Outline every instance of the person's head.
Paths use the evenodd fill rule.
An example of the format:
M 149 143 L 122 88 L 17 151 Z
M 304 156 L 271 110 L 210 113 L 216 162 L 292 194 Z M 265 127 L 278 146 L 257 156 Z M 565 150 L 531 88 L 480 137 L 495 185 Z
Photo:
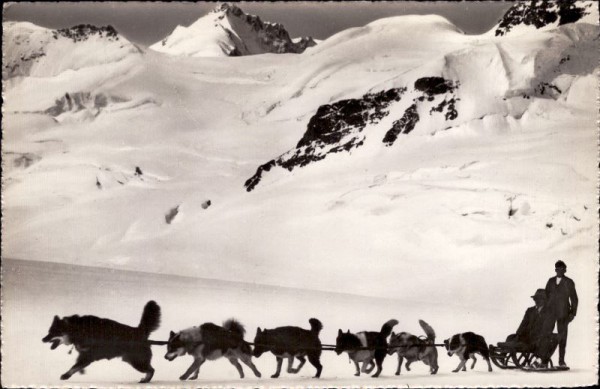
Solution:
M 545 289 L 537 289 L 535 293 L 532 297 L 537 307 L 540 307 L 544 305 L 546 301 L 546 294 Z
M 555 271 L 557 275 L 557 276 L 562 277 L 566 273 L 567 267 L 565 263 L 561 260 L 560 260 L 555 263 Z

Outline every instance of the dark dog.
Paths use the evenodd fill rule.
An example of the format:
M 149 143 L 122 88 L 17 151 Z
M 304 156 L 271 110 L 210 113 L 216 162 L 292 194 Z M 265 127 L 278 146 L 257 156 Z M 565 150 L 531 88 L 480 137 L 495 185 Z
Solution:
M 240 378 L 244 378 L 244 372 L 238 360 L 240 360 L 252 369 L 256 377 L 262 376 L 251 360 L 252 352 L 250 345 L 242 339 L 245 333 L 244 327 L 233 318 L 224 322 L 223 327 L 210 323 L 205 323 L 198 327 L 194 327 L 175 333 L 171 331 L 167 347 L 166 359 L 172 362 L 176 357 L 188 354 L 194 356 L 194 361 L 184 374 L 180 376 L 180 380 L 185 380 L 189 377 L 193 380 L 198 378 L 200 367 L 206 360 L 215 360 L 221 357 L 226 358 L 237 368 Z
M 93 316 L 81 316 L 75 315 L 62 318 L 55 316 L 47 335 L 41 341 L 51 343 L 51 349 L 56 349 L 60 344 L 73 345 L 79 353 L 76 363 L 72 368 L 61 376 L 61 380 L 67 380 L 74 374 L 78 372 L 83 373 L 85 367 L 98 360 L 122 357 L 123 361 L 128 363 L 137 370 L 146 374 L 140 383 L 148 383 L 155 372 L 150 363 L 152 355 L 148 338 L 149 334 L 157 329 L 160 323 L 160 307 L 153 301 L 149 301 L 144 308 L 141 320 L 138 327 L 131 327 L 112 320 L 100 318 Z
M 381 373 L 383 361 L 387 353 L 387 338 L 391 333 L 393 327 L 398 324 L 397 320 L 392 319 L 385 323 L 382 327 L 380 332 L 367 332 L 365 331 L 354 334 L 349 331 L 343 333 L 341 329 L 338 332 L 335 351 L 338 355 L 343 352 L 347 352 L 351 360 L 355 363 L 356 371 L 355 376 L 359 376 L 361 371 L 368 374 L 377 366 L 377 370 L 373 377 L 378 377 Z M 358 368 L 361 361 L 363 363 L 362 370 Z
M 458 355 L 461 361 L 458 366 L 453 372 L 457 372 L 461 370 L 466 371 L 466 362 L 470 357 L 473 361 L 471 368 L 473 369 L 477 360 L 474 354 L 479 353 L 487 361 L 488 367 L 488 371 L 491 372 L 492 368 L 490 361 L 489 349 L 485 340 L 483 337 L 472 332 L 467 332 L 465 333 L 457 334 L 444 341 L 444 344 L 450 357 L 454 354 Z
M 432 327 L 422 320 L 418 321 L 426 335 L 426 339 L 422 339 L 414 335 L 404 332 L 398 334 L 392 333 L 389 346 L 388 354 L 398 353 L 398 366 L 395 375 L 400 375 L 403 359 L 406 358 L 406 369 L 410 372 L 410 363 L 417 361 L 423 361 L 426 365 L 430 366 L 430 374 L 436 374 L 439 368 L 438 363 L 438 355 L 436 347 L 434 345 L 436 336 Z
M 299 327 L 288 326 L 262 330 L 258 327 L 254 343 L 254 350 L 253 355 L 258 358 L 265 352 L 270 351 L 275 355 L 277 362 L 277 371 L 270 377 L 275 378 L 279 377 L 284 357 L 288 359 L 288 365 L 287 372 L 294 374 L 298 373 L 306 362 L 306 356 L 309 361 L 317 370 L 315 378 L 319 378 L 322 370 L 322 366 L 320 362 L 321 348 L 321 343 L 318 336 L 323 327 L 320 321 L 312 317 L 309 321 L 311 326 L 311 330 L 306 330 Z M 298 359 L 300 363 L 294 370 L 293 366 L 294 358 Z

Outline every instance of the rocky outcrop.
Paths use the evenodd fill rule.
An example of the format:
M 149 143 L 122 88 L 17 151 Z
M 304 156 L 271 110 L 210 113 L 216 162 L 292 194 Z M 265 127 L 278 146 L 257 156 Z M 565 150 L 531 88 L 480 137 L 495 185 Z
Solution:
M 328 154 L 351 150 L 361 146 L 364 142 L 365 136 L 362 132 L 368 124 L 375 124 L 388 114 L 388 106 L 394 102 L 398 102 L 406 89 L 402 88 L 395 88 L 385 91 L 365 95 L 359 99 L 352 99 L 342 100 L 333 104 L 320 106 L 316 114 L 310 119 L 307 130 L 294 149 L 260 166 L 254 176 L 247 180 L 245 184 L 247 191 L 251 191 L 260 181 L 264 173 L 270 171 L 274 166 L 279 166 L 291 171 L 295 168 L 305 166 L 309 164 L 326 158 Z
M 118 32 L 110 25 L 100 27 L 88 24 L 81 24 L 69 28 L 59 29 L 52 32 L 54 40 L 60 36 L 71 39 L 75 42 L 85 41 L 94 35 L 98 35 L 100 37 L 105 37 L 109 40 L 119 40 Z
M 459 116 L 456 107 L 457 98 L 454 93 L 460 83 L 445 79 L 442 77 L 423 77 L 415 81 L 413 90 L 422 92 L 421 95 L 413 99 L 413 104 L 408 107 L 401 118 L 395 121 L 384 137 L 383 142 L 386 146 L 392 146 L 397 139 L 402 134 L 408 134 L 413 131 L 420 119 L 418 108 L 426 102 L 434 102 L 437 95 L 444 95 L 444 99 L 437 105 L 430 108 L 429 114 L 439 113 L 443 114 L 446 121 L 454 120 Z
M 532 26 L 538 29 L 557 22 L 559 26 L 562 25 L 576 22 L 589 13 L 589 8 L 591 4 L 583 4 L 574 0 L 562 0 L 558 1 L 548 0 L 537 1 L 533 0 L 528 2 L 516 2 L 506 13 L 500 21 L 495 32 L 495 36 L 502 36 L 510 32 L 513 27 L 520 25 Z
M 279 166 L 289 171 L 325 159 L 329 154 L 350 151 L 364 145 L 367 135 L 364 130 L 368 125 L 376 124 L 389 114 L 390 105 L 399 102 L 407 90 L 406 88 L 395 88 L 377 93 L 367 94 L 358 99 L 348 99 L 319 107 L 316 113 L 310 120 L 305 133 L 294 149 L 258 167 L 256 173 L 245 182 L 246 191 L 251 191 L 259 184 L 264 174 Z M 460 83 L 440 77 L 423 77 L 415 81 L 413 90 L 417 94 L 401 117 L 393 122 L 392 126 L 385 134 L 382 140 L 385 146 L 392 146 L 400 135 L 406 135 L 413 131 L 420 119 L 419 108 L 426 105 L 425 109 L 439 101 L 429 109 L 429 114 L 443 114 L 446 121 L 455 120 L 459 115 L 455 104 L 459 99 L 454 95 Z

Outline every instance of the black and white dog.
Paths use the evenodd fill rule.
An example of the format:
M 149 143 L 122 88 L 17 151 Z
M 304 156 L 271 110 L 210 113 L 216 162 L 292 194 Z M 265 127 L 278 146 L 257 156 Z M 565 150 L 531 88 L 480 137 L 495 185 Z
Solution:
M 343 352 L 347 352 L 350 359 L 354 362 L 356 369 L 355 376 L 359 376 L 361 371 L 368 374 L 377 366 L 377 370 L 373 377 L 378 377 L 382 370 L 382 364 L 384 359 L 387 354 L 387 337 L 390 336 L 393 327 L 398 324 L 398 320 L 392 319 L 384 324 L 379 332 L 370 332 L 364 331 L 353 334 L 349 330 L 345 333 L 340 329 L 337 335 L 335 352 L 339 355 Z M 358 367 L 362 361 L 362 370 Z
M 265 352 L 270 351 L 275 355 L 277 362 L 277 368 L 275 373 L 270 377 L 275 378 L 279 377 L 284 357 L 288 359 L 288 365 L 287 372 L 294 374 L 298 373 L 306 362 L 306 356 L 309 361 L 317 370 L 315 378 L 319 378 L 322 370 L 322 366 L 320 362 L 321 348 L 321 343 L 319 338 L 319 334 L 323 327 L 321 321 L 312 317 L 309 321 L 311 327 L 310 331 L 299 327 L 291 326 L 280 327 L 273 329 L 266 329 L 262 330 L 258 327 L 254 343 L 254 348 L 253 355 L 258 358 Z M 294 357 L 298 359 L 301 363 L 295 368 L 293 368 Z
M 252 352 L 250 345 L 242 339 L 246 330 L 237 320 L 231 319 L 224 322 L 223 327 L 210 323 L 205 323 L 197 327 L 188 328 L 177 333 L 171 331 L 167 347 L 166 359 L 171 361 L 180 356 L 187 354 L 194 356 L 194 361 L 184 374 L 180 376 L 180 380 L 197 379 L 201 365 L 207 360 L 215 360 L 221 357 L 227 358 L 236 368 L 241 378 L 245 378 L 242 367 L 238 361 L 238 359 L 251 368 L 256 377 L 262 376 L 251 360 Z
M 444 344 L 449 356 L 458 355 L 461 361 L 458 366 L 453 372 L 466 371 L 466 362 L 470 357 L 473 361 L 471 368 L 473 369 L 477 360 L 474 354 L 479 353 L 487 361 L 488 367 L 488 371 L 491 372 L 492 368 L 490 361 L 490 355 L 487 343 L 482 336 L 471 332 L 464 332 L 466 333 L 457 334 L 448 339 L 444 340 Z

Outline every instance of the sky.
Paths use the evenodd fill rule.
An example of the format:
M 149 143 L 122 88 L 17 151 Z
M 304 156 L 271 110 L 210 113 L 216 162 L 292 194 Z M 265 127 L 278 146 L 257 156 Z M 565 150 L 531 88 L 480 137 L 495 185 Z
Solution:
M 494 26 L 511 4 L 506 2 L 466 1 L 455 2 L 451 1 L 416 2 L 410 1 L 371 2 L 363 1 L 340 2 L 241 2 L 237 4 L 244 12 L 260 16 L 263 21 L 278 22 L 284 25 L 292 37 L 309 36 L 319 39 L 324 39 L 347 28 L 363 26 L 375 20 L 387 17 L 410 14 L 438 14 L 447 18 L 468 34 L 477 34 L 487 31 Z M 30 2 L 28 3 L 5 3 L 3 7 L 3 21 L 28 21 L 41 26 L 54 29 L 68 27 L 83 23 L 98 25 L 111 25 L 130 41 L 145 45 L 150 45 L 168 36 L 177 25 L 188 26 L 217 6 L 216 2 L 57 2 L 40 3 Z

